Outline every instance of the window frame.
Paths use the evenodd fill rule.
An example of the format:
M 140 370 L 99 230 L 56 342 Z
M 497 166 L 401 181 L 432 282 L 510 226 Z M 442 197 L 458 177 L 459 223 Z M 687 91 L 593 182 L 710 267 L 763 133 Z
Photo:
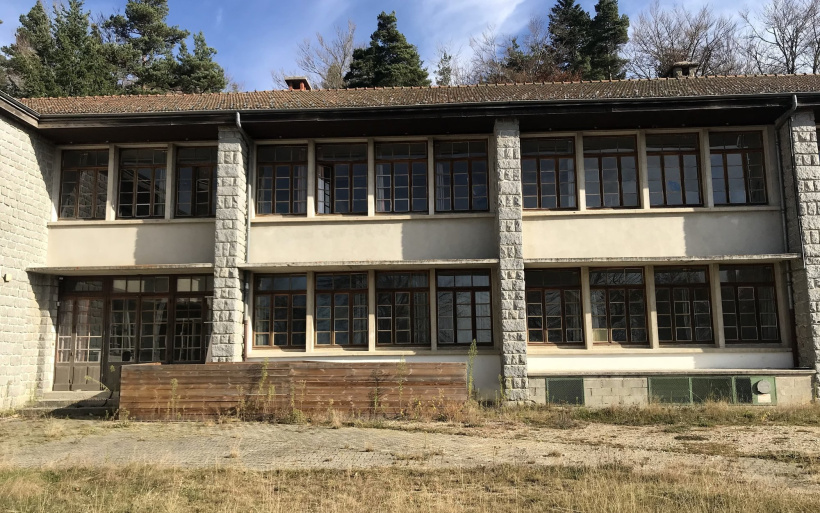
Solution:
M 494 312 L 492 287 L 493 289 L 493 272 L 488 269 L 474 269 L 470 270 L 436 270 L 435 276 L 436 280 L 436 312 L 437 328 L 436 333 L 437 347 L 454 348 L 462 347 L 466 348 L 470 347 L 472 340 L 476 340 L 477 347 L 492 347 L 494 343 Z M 459 343 L 457 335 L 458 329 L 458 320 L 456 296 L 460 292 L 470 292 L 471 326 L 472 337 L 470 343 Z M 485 292 L 489 293 L 489 301 L 490 315 L 488 316 L 490 323 L 488 330 L 490 334 L 490 342 L 478 342 L 477 340 L 476 292 Z M 439 294 L 443 291 L 453 293 L 452 315 L 453 325 L 453 342 L 442 342 L 440 334 L 441 330 L 441 320 Z M 447 287 L 439 285 L 439 276 L 444 275 L 460 276 L 481 274 L 487 273 L 488 285 L 479 287 L 473 286 L 468 287 L 460 286 Z
M 61 163 L 59 185 L 59 203 L 57 212 L 59 220 L 105 220 L 107 208 L 108 198 L 109 168 L 108 164 L 110 157 L 110 149 L 104 149 L 76 150 L 61 150 Z M 80 199 L 79 183 L 80 185 L 79 175 L 84 172 L 90 172 L 94 172 L 94 184 L 92 198 L 92 209 L 93 215 L 90 217 L 79 217 Z M 75 152 L 101 152 L 105 151 L 107 156 L 105 166 L 100 165 L 94 166 L 65 167 L 66 153 Z M 65 190 L 65 175 L 66 171 L 73 172 L 78 174 L 76 197 L 76 201 L 74 207 L 74 215 L 70 217 L 63 216 L 63 201 Z M 98 195 L 100 191 L 98 191 L 100 174 L 104 174 L 106 178 L 105 181 L 106 186 L 103 192 L 104 199 L 103 204 L 103 212 L 101 217 L 97 217 L 97 211 L 100 199 Z
M 485 139 L 466 139 L 450 140 L 435 140 L 433 150 L 434 170 L 433 174 L 434 186 L 434 213 L 438 214 L 461 213 L 482 213 L 491 211 L 490 204 L 491 199 L 490 186 L 490 169 L 489 162 L 490 154 L 489 141 Z M 453 162 L 466 161 L 468 166 L 469 209 L 454 209 L 455 205 L 453 173 Z M 469 143 L 485 143 L 485 155 L 480 157 L 438 157 L 438 148 L 440 144 L 454 144 L 457 143 L 467 143 L 469 153 Z M 478 209 L 474 207 L 475 200 L 473 192 L 475 185 L 473 178 L 473 168 L 474 162 L 481 162 L 485 163 L 486 183 L 485 181 L 487 209 Z M 438 186 L 438 165 L 441 161 L 450 163 L 448 173 L 449 179 L 448 194 L 449 209 L 443 210 L 439 208 L 439 191 L 442 186 Z
M 727 264 L 719 266 L 719 274 L 726 268 L 732 269 L 756 267 L 768 267 L 772 272 L 772 282 L 723 282 L 719 275 L 718 280 L 721 304 L 721 318 L 723 325 L 723 333 L 724 341 L 727 346 L 739 346 L 748 345 L 757 347 L 763 345 L 781 345 L 783 341 L 781 329 L 780 306 L 778 299 L 778 282 L 777 277 L 778 267 L 773 264 L 761 263 L 757 264 Z M 758 335 L 757 340 L 729 339 L 726 335 L 725 309 L 722 307 L 725 301 L 723 293 L 724 286 L 733 288 L 734 315 L 738 318 L 734 326 L 738 331 L 738 337 L 742 332 L 742 326 L 740 322 L 740 310 L 738 289 L 742 287 L 753 287 L 755 294 L 755 325 Z M 772 301 L 774 305 L 775 330 L 777 335 L 775 339 L 767 340 L 759 338 L 762 333 L 759 286 L 772 287 Z
M 400 215 L 417 214 L 429 214 L 429 149 L 427 141 L 376 141 L 374 145 L 375 160 L 374 165 L 375 187 L 375 214 L 396 214 Z M 423 144 L 425 149 L 425 156 L 421 158 L 397 158 L 393 159 L 379 158 L 378 146 L 392 144 Z M 395 211 L 395 164 L 406 163 L 408 167 L 408 200 L 410 208 L 406 211 Z M 380 210 L 379 192 L 379 165 L 389 165 L 390 190 L 390 210 Z M 422 186 L 415 185 L 413 167 L 416 163 L 422 163 L 424 167 L 424 208 L 419 210 L 413 208 L 415 197 L 413 193 L 414 188 Z
M 552 268 L 544 269 L 532 268 L 525 270 L 525 302 L 527 309 L 526 318 L 527 326 L 526 330 L 527 344 L 539 347 L 553 347 L 584 348 L 586 337 L 582 268 Z M 561 326 L 562 342 L 549 342 L 547 334 L 545 292 L 548 290 L 556 290 L 560 292 L 561 306 Z M 578 272 L 578 285 L 539 286 L 527 285 L 526 275 L 527 271 L 565 271 Z M 566 302 L 565 291 L 578 291 L 580 328 L 581 337 L 579 341 L 568 342 L 566 337 L 567 325 Z M 529 315 L 529 295 L 534 292 L 539 293 L 541 312 L 540 318 L 542 325 L 541 329 L 543 342 L 530 341 L 530 334 L 529 319 L 537 317 Z
M 147 147 L 149 148 L 125 148 L 120 150 L 118 165 L 117 182 L 117 198 L 116 219 L 164 219 L 168 210 L 167 185 L 168 179 L 167 156 L 168 148 Z M 150 216 L 137 216 L 138 177 L 138 170 L 144 168 L 151 168 L 150 200 L 149 204 Z M 142 164 L 135 166 L 124 166 L 123 161 L 123 155 L 128 151 L 146 150 L 154 152 L 165 152 L 165 158 L 162 164 Z M 123 191 L 123 176 L 127 170 L 133 171 L 133 189 L 129 191 Z M 124 192 L 132 194 L 132 198 L 129 204 L 131 208 L 131 215 L 123 215 L 121 210 L 123 206 L 122 197 Z M 162 214 L 155 214 L 156 206 L 161 203 L 156 200 L 157 194 L 161 194 L 163 210 Z M 162 171 L 163 175 L 161 179 L 157 179 L 157 172 Z M 157 181 L 162 181 L 162 187 L 157 187 Z
M 258 349 L 305 350 L 307 346 L 307 308 L 308 296 L 307 273 L 294 273 L 292 274 L 254 274 L 253 296 L 252 341 L 252 349 Z M 287 345 L 276 345 L 275 338 L 276 333 L 283 334 L 274 330 L 275 317 L 274 313 L 276 308 L 275 301 L 275 296 L 288 296 L 288 315 L 286 320 L 288 328 L 286 333 Z M 305 289 L 296 289 L 290 288 L 286 290 L 261 290 L 260 286 L 263 278 L 278 278 L 286 277 L 291 280 L 295 278 L 305 278 Z M 267 309 L 270 328 L 267 332 L 257 331 L 257 311 L 259 307 L 257 302 L 260 297 L 269 297 L 269 303 Z M 305 319 L 305 332 L 294 332 L 294 322 L 300 322 L 294 316 L 294 297 L 304 295 L 305 301 Z M 293 339 L 294 334 L 304 334 L 304 344 L 294 344 Z M 257 344 L 257 335 L 264 335 L 268 335 L 269 344 Z
M 370 332 L 369 327 L 369 317 L 371 313 L 369 306 L 369 297 L 370 285 L 367 272 L 316 272 L 314 278 L 314 348 L 351 348 L 355 349 L 368 348 Z M 351 283 L 351 288 L 341 289 L 319 289 L 318 284 L 320 276 L 338 276 L 340 275 L 364 275 L 366 286 L 362 288 L 353 288 Z M 336 294 L 348 294 L 348 313 L 347 317 L 348 325 L 347 331 L 349 343 L 345 344 L 337 344 L 336 339 L 336 333 L 335 324 L 337 320 L 336 313 Z M 328 319 L 330 323 L 330 344 L 319 344 L 319 334 L 318 323 L 320 319 L 318 315 L 318 310 L 321 306 L 318 300 L 319 294 L 330 294 L 331 302 L 329 306 L 331 315 Z M 355 294 L 363 294 L 365 298 L 364 307 L 368 310 L 365 318 L 365 343 L 358 344 L 354 343 L 356 330 L 354 328 L 356 320 L 362 320 L 354 316 L 354 308 L 359 305 L 354 305 L 354 298 Z
M 729 131 L 710 131 L 707 136 L 709 141 L 710 174 L 709 179 L 712 185 L 712 202 L 715 207 L 749 206 L 764 206 L 769 204 L 768 177 L 767 165 L 766 161 L 767 157 L 765 132 L 761 130 L 731 130 Z M 734 203 L 730 201 L 729 181 L 727 159 L 729 154 L 737 154 L 741 154 L 745 200 L 741 203 Z M 712 146 L 711 135 L 725 135 L 727 134 L 735 134 L 739 136 L 746 134 L 757 134 L 760 138 L 761 144 L 760 148 L 717 149 Z M 764 199 L 760 202 L 750 202 L 750 195 L 748 161 L 748 153 L 760 153 L 761 158 L 763 193 Z M 714 173 L 714 168 L 711 164 L 712 157 L 717 155 L 721 157 L 723 172 L 722 181 L 727 202 L 715 202 Z
M 327 215 L 368 216 L 368 187 L 370 171 L 367 149 L 367 143 L 361 142 L 350 142 L 348 143 L 332 143 L 316 144 L 315 149 L 316 158 L 315 163 L 315 214 L 320 216 Z M 324 160 L 319 160 L 319 148 L 324 146 L 365 146 L 365 156 L 363 160 L 338 159 Z M 337 165 L 349 165 L 349 182 L 347 187 L 349 208 L 347 212 L 336 212 L 337 188 L 335 184 L 336 180 L 336 169 Z M 357 189 L 354 185 L 354 167 L 365 165 L 365 181 L 364 196 L 365 208 L 360 211 L 353 211 L 353 205 L 355 201 L 363 201 L 354 197 L 354 193 Z M 321 175 L 324 169 L 329 169 L 331 174 L 330 179 L 330 194 L 329 198 L 330 212 L 320 212 L 320 205 L 324 203 L 320 198 Z
M 217 150 L 217 147 L 212 146 L 196 147 L 186 147 L 177 148 L 174 165 L 174 206 L 173 215 L 175 219 L 210 218 L 216 218 L 217 188 L 217 175 L 218 153 L 215 152 L 213 161 L 186 161 L 183 165 L 180 161 L 179 155 L 181 150 L 192 148 L 205 148 Z M 208 178 L 208 214 L 201 214 L 195 212 L 197 205 L 196 199 L 197 189 L 196 184 L 199 179 L 197 176 L 198 171 L 206 168 L 210 168 L 210 175 Z M 190 192 L 191 196 L 191 200 L 189 204 L 191 209 L 191 215 L 180 214 L 179 208 L 180 202 L 180 191 L 181 174 L 180 170 L 184 167 L 190 167 L 192 171 L 192 176 L 191 180 L 192 184 Z
M 376 347 L 432 347 L 432 325 L 430 317 L 430 309 L 431 305 L 429 275 L 429 271 L 411 271 L 394 270 L 390 271 L 376 271 L 375 276 L 376 310 L 375 314 L 376 324 Z M 407 293 L 410 298 L 408 305 L 410 312 L 410 334 L 411 342 L 406 344 L 396 342 L 396 306 L 395 293 Z M 387 331 L 379 329 L 379 320 L 386 318 L 379 315 L 380 304 L 379 299 L 379 294 L 391 294 L 391 314 L 390 318 L 391 326 L 390 332 L 391 338 L 391 343 L 383 343 L 379 341 L 379 333 Z M 415 325 L 417 304 L 415 298 L 417 293 L 424 293 L 427 297 L 427 301 L 424 305 L 426 309 L 427 332 L 426 337 L 428 342 L 417 342 Z M 379 288 L 378 281 L 380 274 L 406 274 L 410 276 L 410 287 L 399 287 Z M 412 287 L 412 281 L 414 276 L 424 276 L 426 280 L 426 286 Z
M 624 267 L 592 267 L 588 269 L 589 283 L 590 305 L 593 306 L 593 290 L 605 290 L 606 321 L 608 336 L 606 341 L 598 341 L 594 339 L 596 329 L 603 329 L 594 327 L 594 310 L 589 311 L 593 321 L 591 337 L 593 345 L 602 347 L 611 346 L 636 347 L 650 347 L 651 335 L 650 310 L 647 298 L 646 266 L 634 267 L 628 266 Z M 609 292 L 612 289 L 625 289 L 625 315 L 626 323 L 627 341 L 613 341 L 612 330 L 622 328 L 612 328 L 611 317 L 611 304 Z M 643 280 L 641 284 L 615 284 L 593 285 L 592 280 L 592 273 L 602 271 L 617 270 L 625 271 L 631 269 L 640 269 Z M 630 320 L 633 314 L 630 308 L 631 302 L 628 297 L 630 290 L 638 290 L 642 291 L 644 325 L 643 329 L 646 334 L 646 341 L 633 342 Z
M 522 206 L 523 210 L 571 211 L 579 209 L 578 171 L 576 149 L 576 139 L 573 135 L 566 137 L 542 137 L 522 138 L 521 141 L 558 140 L 567 140 L 571 142 L 571 149 L 569 153 L 550 153 L 525 156 L 522 151 L 520 156 L 522 176 Z M 543 189 L 541 164 L 542 160 L 553 160 L 555 179 L 554 184 L 557 207 L 543 207 L 542 203 L 543 197 Z M 560 188 L 562 183 L 559 179 L 560 173 L 560 160 L 568 158 L 572 161 L 574 179 L 572 196 L 575 205 L 569 206 L 562 206 Z M 524 179 L 524 160 L 535 160 L 536 166 L 536 180 L 537 194 L 536 199 L 537 207 L 524 207 L 524 198 L 528 197 L 523 193 L 523 188 L 526 183 Z
M 655 136 L 693 136 L 695 140 L 695 150 L 675 150 L 653 151 L 648 150 L 648 143 L 644 144 L 647 163 L 647 187 L 649 191 L 649 208 L 690 208 L 701 207 L 705 205 L 703 181 L 703 165 L 701 157 L 701 147 L 700 134 L 695 132 L 685 132 L 667 133 L 653 133 L 645 134 L 645 139 Z M 675 205 L 668 204 L 665 156 L 677 156 L 681 174 L 682 196 L 682 203 Z M 693 155 L 695 159 L 699 202 L 695 203 L 686 203 L 687 194 L 685 174 L 684 157 Z M 652 200 L 649 175 L 650 171 L 649 157 L 655 156 L 660 157 L 661 191 L 664 200 L 661 204 L 653 205 Z
M 307 153 L 308 153 L 308 146 L 304 144 L 285 144 L 281 145 L 269 145 L 256 147 L 256 167 L 254 205 L 254 212 L 256 216 L 307 216 L 308 179 L 309 169 Z M 282 213 L 276 212 L 276 195 L 277 191 L 276 184 L 276 168 L 285 165 L 289 167 L 288 213 Z M 305 160 L 282 161 L 278 160 L 263 160 L 259 158 L 260 150 L 270 148 L 283 148 L 281 147 L 304 149 L 305 153 Z M 297 170 L 300 165 L 304 170 L 304 202 L 296 200 L 297 193 L 302 191 L 294 187 Z M 264 212 L 260 211 L 260 205 L 267 202 L 261 201 L 260 195 L 269 189 L 271 194 L 271 212 Z M 271 189 L 264 188 L 262 184 L 264 177 L 261 170 L 265 167 L 271 167 Z M 300 212 L 295 211 L 295 204 L 304 203 L 304 210 Z M 318 199 L 318 179 L 317 181 L 317 201 Z
M 589 188 L 585 185 L 585 205 L 588 210 L 602 210 L 613 209 L 636 210 L 643 209 L 643 187 L 641 181 L 641 167 L 640 162 L 641 152 L 637 143 L 637 133 L 607 135 L 606 134 L 584 135 L 583 140 L 584 146 L 582 156 L 584 163 L 584 175 L 585 184 L 591 183 L 585 175 L 591 170 L 586 164 L 587 159 L 597 159 L 596 171 L 598 176 L 597 182 L 599 186 L 597 194 L 600 198 L 600 206 L 590 206 L 589 201 Z M 619 201 L 617 206 L 607 206 L 604 199 L 605 193 L 603 187 L 604 182 L 602 160 L 606 158 L 616 158 L 618 177 L 618 189 Z M 588 152 L 585 145 L 586 140 L 593 139 L 618 138 L 627 137 L 634 140 L 634 149 L 630 152 L 604 152 L 597 150 L 593 152 Z M 636 206 L 624 206 L 623 169 L 622 159 L 625 157 L 632 157 L 635 163 L 636 197 Z
M 712 302 L 712 280 L 709 266 L 657 266 L 652 269 L 655 280 L 655 312 L 658 319 L 663 315 L 658 310 L 657 306 L 660 301 L 657 296 L 659 290 L 663 289 L 669 292 L 670 311 L 669 315 L 673 337 L 672 341 L 662 339 L 660 323 L 658 321 L 658 342 L 660 346 L 683 346 L 687 347 L 698 346 L 714 346 L 717 341 L 714 324 L 714 306 Z M 682 314 L 677 314 L 674 307 L 676 302 L 674 298 L 674 289 L 682 289 L 683 287 L 689 291 L 689 298 L 690 311 L 688 315 L 693 338 L 689 341 L 677 341 L 677 316 Z M 695 318 L 696 313 L 694 309 L 694 291 L 697 289 L 705 290 L 709 307 L 708 317 L 711 336 L 709 340 L 703 341 L 698 341 L 695 334 L 697 329 Z M 671 271 L 677 272 L 686 271 L 699 271 L 704 272 L 706 283 L 658 284 L 657 273 Z

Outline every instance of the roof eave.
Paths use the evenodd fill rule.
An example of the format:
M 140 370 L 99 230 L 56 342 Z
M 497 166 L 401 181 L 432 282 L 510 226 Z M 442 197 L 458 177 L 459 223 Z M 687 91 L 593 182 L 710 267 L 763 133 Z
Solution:
M 39 114 L 11 96 L 1 91 L 0 92 L 0 113 L 7 115 L 17 121 L 34 128 L 38 128 L 39 124 Z

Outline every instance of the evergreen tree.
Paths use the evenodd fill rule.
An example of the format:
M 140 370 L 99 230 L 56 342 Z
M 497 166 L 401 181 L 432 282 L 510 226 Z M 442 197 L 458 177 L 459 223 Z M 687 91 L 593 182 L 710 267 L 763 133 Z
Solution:
M 452 84 L 452 76 L 453 72 L 452 63 L 452 56 L 447 51 L 443 51 L 439 60 L 435 74 L 436 78 L 436 84 L 440 86 L 447 86 Z
M 227 85 L 227 80 L 223 68 L 212 60 L 217 51 L 207 45 L 203 33 L 194 34 L 194 53 L 189 53 L 185 41 L 181 42 L 176 73 L 178 80 L 174 89 L 188 93 L 217 92 L 223 90 Z
M 398 30 L 395 12 L 388 14 L 383 12 L 377 16 L 378 23 L 377 30 L 372 34 L 369 47 L 354 50 L 350 70 L 345 76 L 346 87 L 430 86 L 430 80 L 415 46 L 407 42 L 405 36 Z
M 40 0 L 26 15 L 20 15 L 20 26 L 16 31 L 14 43 L 1 49 L 7 57 L 5 68 L 9 85 L 8 92 L 12 95 L 20 97 L 37 97 L 58 95 L 52 64 L 54 56 L 55 48 L 52 32 L 52 22 Z
M 551 10 L 548 16 L 549 21 L 548 30 L 555 54 L 556 62 L 561 71 L 578 74 L 582 74 L 589 69 L 589 61 L 585 53 L 591 20 L 589 14 L 573 0 L 558 0 Z
M 625 66 L 627 61 L 619 56 L 621 48 L 628 42 L 628 34 L 629 20 L 627 16 L 619 14 L 617 0 L 598 0 L 595 6 L 596 15 L 592 20 L 589 27 L 589 38 L 587 44 L 586 53 L 589 59 L 590 68 L 584 78 L 593 80 L 612 79 L 621 79 L 625 77 Z

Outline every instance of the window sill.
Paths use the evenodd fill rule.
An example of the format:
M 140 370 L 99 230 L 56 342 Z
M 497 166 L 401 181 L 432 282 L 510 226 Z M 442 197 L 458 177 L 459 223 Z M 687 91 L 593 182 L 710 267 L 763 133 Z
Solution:
M 252 219 L 252 225 L 277 224 L 322 223 L 328 223 L 347 222 L 351 223 L 364 222 L 385 222 L 415 220 L 467 219 L 484 218 L 494 218 L 495 214 L 491 212 L 469 213 L 457 214 L 378 214 L 371 216 L 336 214 L 328 214 L 318 215 L 314 217 L 274 215 L 257 216 Z
M 769 205 L 753 206 L 742 205 L 737 206 L 701 207 L 657 208 L 646 208 L 600 209 L 594 209 L 582 211 L 578 210 L 523 210 L 523 218 L 554 217 L 595 216 L 629 216 L 658 214 L 667 215 L 677 215 L 687 213 L 709 214 L 747 212 L 780 211 L 781 207 Z
M 105 220 L 89 220 L 85 221 L 73 220 L 61 220 L 48 222 L 46 226 L 53 227 L 82 226 L 101 226 L 124 225 L 162 224 L 174 224 L 215 223 L 216 219 L 212 217 L 206 218 L 188 218 L 166 219 L 127 219 Z

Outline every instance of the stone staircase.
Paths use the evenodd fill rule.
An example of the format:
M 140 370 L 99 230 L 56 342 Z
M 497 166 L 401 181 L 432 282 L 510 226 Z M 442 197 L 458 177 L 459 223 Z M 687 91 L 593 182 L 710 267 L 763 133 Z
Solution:
M 33 417 L 48 415 L 54 416 L 75 418 L 104 417 L 113 415 L 118 407 L 118 393 L 106 391 L 50 391 L 44 393 L 28 406 L 20 410 L 21 415 Z

